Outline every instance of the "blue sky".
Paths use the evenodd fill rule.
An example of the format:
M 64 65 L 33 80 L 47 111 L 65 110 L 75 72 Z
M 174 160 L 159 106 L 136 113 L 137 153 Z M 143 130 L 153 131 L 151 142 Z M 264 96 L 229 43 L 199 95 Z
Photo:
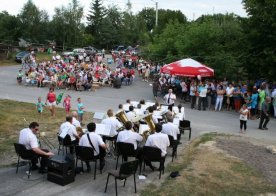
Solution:
M 184 13 L 189 20 L 195 19 L 199 17 L 203 14 L 224 13 L 234 13 L 241 16 L 246 16 L 246 13 L 240 0 L 129 0 L 132 4 L 132 12 L 136 13 L 141 10 L 145 7 L 155 7 L 155 2 L 158 2 L 158 7 L 164 9 L 180 10 Z M 65 6 L 71 1 L 67 0 L 32 0 L 40 9 L 46 10 L 51 17 L 54 13 L 54 8 L 59 7 L 63 5 Z M 0 11 L 6 10 L 11 14 L 15 15 L 19 13 L 23 6 L 28 0 L 1 0 L 1 4 Z M 122 9 L 126 9 L 126 4 L 128 0 L 103 0 L 105 6 L 106 5 L 115 4 Z M 91 0 L 79 0 L 80 4 L 84 7 L 85 14 L 88 12 Z

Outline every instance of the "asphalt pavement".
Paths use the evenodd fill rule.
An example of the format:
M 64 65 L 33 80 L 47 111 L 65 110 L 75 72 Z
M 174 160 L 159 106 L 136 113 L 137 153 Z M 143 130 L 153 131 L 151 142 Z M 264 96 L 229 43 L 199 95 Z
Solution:
M 29 181 L 26 175 L 26 167 L 21 167 L 18 174 L 16 176 L 14 167 L 4 168 L 0 169 L 0 175 L 2 179 L 0 183 L 0 195 L 80 195 L 115 195 L 114 179 L 110 178 L 110 183 L 107 194 L 104 194 L 104 187 L 107 175 L 107 171 L 115 168 L 115 160 L 110 156 L 107 160 L 107 165 L 103 174 L 97 174 L 97 179 L 93 180 L 92 174 L 85 173 L 81 175 L 76 176 L 75 182 L 63 187 L 52 183 L 46 180 L 46 175 L 41 175 L 34 171 Z M 257 139 L 267 144 L 270 143 L 276 145 L 276 120 L 271 118 L 268 125 L 269 131 L 257 130 L 258 126 L 259 120 L 249 120 L 247 124 L 248 126 L 246 134 L 239 134 L 239 116 L 237 112 L 220 111 L 222 112 L 190 110 L 189 104 L 184 104 L 186 119 L 191 120 L 192 132 L 192 139 L 203 133 L 210 132 L 243 135 L 241 136 Z M 118 104 L 123 103 L 128 99 L 135 100 L 153 100 L 153 96 L 151 87 L 148 83 L 144 82 L 137 76 L 134 82 L 131 86 L 123 86 L 119 89 L 107 87 L 101 88 L 95 92 L 90 91 L 84 92 L 76 92 L 72 90 L 67 91 L 58 89 L 56 93 L 63 92 L 70 94 L 72 98 L 72 107 L 76 109 L 77 98 L 81 97 L 87 111 L 95 112 L 96 111 L 104 112 L 110 108 L 117 110 Z M 17 85 L 16 78 L 17 72 L 20 66 L 4 66 L 0 67 L 0 99 L 6 99 L 35 103 L 40 95 L 44 100 L 49 88 L 40 88 L 21 85 Z M 146 170 L 147 180 L 138 180 L 138 192 L 144 186 L 153 181 L 158 180 L 158 172 L 150 172 L 149 169 Z M 120 195 L 132 195 L 134 194 L 132 177 L 127 182 L 126 187 L 122 187 L 123 183 L 121 182 L 118 183 Z M 187 135 L 184 135 L 181 148 L 188 144 Z M 167 161 L 170 162 L 170 156 Z

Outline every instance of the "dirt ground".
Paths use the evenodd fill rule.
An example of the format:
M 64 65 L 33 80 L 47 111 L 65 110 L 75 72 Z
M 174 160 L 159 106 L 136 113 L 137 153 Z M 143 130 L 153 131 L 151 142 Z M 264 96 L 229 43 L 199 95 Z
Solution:
M 262 173 L 265 178 L 269 181 L 273 183 L 276 183 L 276 155 L 274 155 L 268 152 L 267 151 L 264 145 L 259 145 L 259 142 L 250 141 L 248 138 L 238 137 L 231 137 L 227 139 L 227 138 L 223 137 L 219 137 L 216 141 L 216 146 L 226 152 L 230 155 L 238 158 L 243 160 L 247 164 L 251 167 L 256 169 Z

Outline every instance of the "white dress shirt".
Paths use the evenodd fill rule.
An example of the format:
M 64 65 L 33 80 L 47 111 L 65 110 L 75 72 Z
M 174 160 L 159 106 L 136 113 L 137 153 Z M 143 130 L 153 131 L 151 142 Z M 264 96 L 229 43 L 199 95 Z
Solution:
M 177 134 L 180 134 L 179 128 L 174 124 L 171 122 L 169 122 L 162 125 L 162 130 L 161 132 L 165 134 L 173 136 L 174 140 L 177 140 Z
M 130 122 L 133 118 L 135 118 L 136 115 L 134 111 L 130 111 L 126 113 L 126 116 Z
M 104 144 L 105 144 L 102 139 L 100 135 L 99 135 L 94 132 L 89 132 L 89 133 L 83 135 L 80 140 L 79 142 L 79 146 L 84 146 L 93 148 L 91 147 L 93 146 L 91 146 L 87 137 L 87 134 L 89 135 L 91 142 L 93 145 L 95 149 L 94 154 L 96 157 L 100 152 L 99 146 L 103 145 Z
M 170 142 L 167 134 L 159 133 L 154 133 L 156 134 L 149 135 L 146 142 L 145 146 L 149 146 L 160 148 L 162 153 L 161 154 L 163 158 L 167 153 L 167 148 L 170 144 Z
M 137 147 L 137 142 L 141 142 L 143 139 L 143 137 L 137 133 L 130 130 L 123 130 L 125 131 L 120 131 L 117 138 L 117 142 L 121 142 L 130 143 L 134 145 L 134 148 L 136 151 Z
M 174 103 L 176 99 L 176 95 L 172 93 L 170 95 L 169 93 L 164 96 L 164 97 L 166 104 L 170 105 L 174 104 Z
M 103 119 L 101 123 L 106 125 L 110 125 L 111 126 L 110 135 L 116 135 L 118 134 L 117 129 L 121 127 L 123 125 L 115 118 L 117 117 L 109 117 L 105 119 Z
M 59 136 L 63 137 L 64 138 L 67 134 L 70 135 L 71 139 L 71 141 L 74 141 L 76 139 L 75 136 L 76 135 L 78 135 L 76 129 L 76 127 L 72 124 L 69 122 L 64 122 L 60 127 Z
M 80 122 L 74 117 L 72 117 L 73 121 L 72 119 L 72 124 L 76 127 L 81 127 Z
M 36 136 L 32 131 L 30 128 L 25 128 L 20 131 L 19 139 L 19 143 L 24 145 L 26 148 L 27 149 L 29 150 L 34 148 L 38 148 L 39 146 L 38 141 Z

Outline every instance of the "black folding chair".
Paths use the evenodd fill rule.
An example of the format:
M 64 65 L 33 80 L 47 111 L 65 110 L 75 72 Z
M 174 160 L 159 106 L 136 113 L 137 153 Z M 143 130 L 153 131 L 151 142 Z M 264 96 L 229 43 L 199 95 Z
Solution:
M 67 150 L 68 146 L 69 148 L 75 145 L 73 144 L 72 144 L 70 135 L 67 134 L 64 138 L 63 138 L 59 136 L 58 137 L 59 146 L 58 151 L 58 155 L 61 150 L 61 145 L 62 147 L 62 151 L 64 156 L 64 148 L 67 155 Z
M 20 160 L 20 158 L 24 160 L 27 160 L 29 164 L 29 165 L 28 180 L 31 174 L 32 162 L 31 162 L 33 159 L 37 157 L 37 155 L 31 150 L 27 150 L 25 146 L 23 144 L 15 143 L 14 144 L 15 150 L 17 154 L 18 158 L 17 166 L 16 171 L 16 173 L 18 173 L 18 169 Z
M 179 142 L 178 140 L 174 140 L 173 136 L 169 135 L 168 135 L 170 143 L 170 147 L 172 148 L 172 163 L 175 156 L 176 159 L 177 157 L 177 149 Z
M 182 134 L 183 133 L 184 135 L 185 130 L 189 130 L 189 141 L 191 137 L 191 130 L 192 132 L 191 124 L 189 120 L 181 120 L 179 124 L 179 128 Z
M 164 157 L 162 157 L 161 149 L 154 147 L 149 146 L 145 146 L 143 147 L 143 151 L 142 155 L 143 153 L 144 167 L 144 171 L 145 169 L 145 161 L 154 162 L 159 162 L 160 164 L 160 165 L 159 172 L 160 170 L 159 177 L 160 180 L 161 176 L 162 171 L 164 175 L 164 165 L 166 156 Z
M 134 145 L 130 143 L 118 142 L 116 144 L 117 156 L 116 165 L 116 169 L 117 171 L 119 156 L 122 156 L 122 162 L 124 162 L 124 157 L 136 157 L 136 151 L 135 153 Z
M 94 156 L 94 150 L 90 147 L 81 146 L 77 146 L 75 147 L 76 155 L 76 164 L 75 168 L 77 168 L 78 162 L 78 160 L 81 160 L 82 170 L 83 168 L 83 161 L 90 162 L 95 162 L 94 173 L 94 181 L 96 178 L 97 160 L 101 158 L 98 156 Z M 102 173 L 101 169 L 100 172 L 101 173 Z
M 122 163 L 122 164 L 119 171 L 115 170 L 108 172 L 107 180 L 105 190 L 106 193 L 107 189 L 107 188 L 109 180 L 109 175 L 114 176 L 115 180 L 115 184 L 116 196 L 117 196 L 117 179 L 122 180 L 124 180 L 124 188 L 127 178 L 133 175 L 134 179 L 134 183 L 135 193 L 137 192 L 136 189 L 136 172 L 138 167 L 139 161 L 137 160 L 133 160 L 135 161 L 131 161 Z

